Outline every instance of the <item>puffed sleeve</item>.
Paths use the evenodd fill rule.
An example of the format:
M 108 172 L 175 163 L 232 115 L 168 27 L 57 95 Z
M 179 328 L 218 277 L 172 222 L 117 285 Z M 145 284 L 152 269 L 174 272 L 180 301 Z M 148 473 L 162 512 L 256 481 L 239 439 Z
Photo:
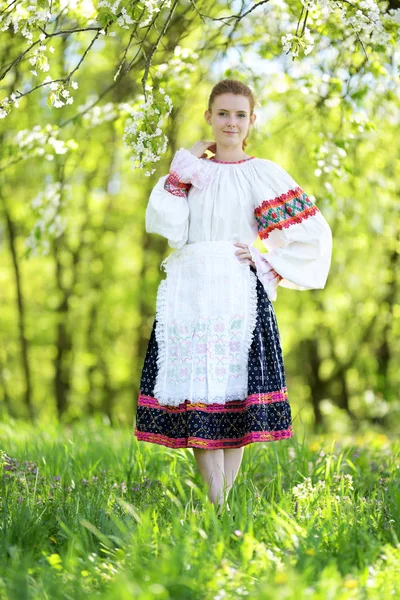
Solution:
M 145 214 L 145 228 L 147 233 L 156 233 L 168 239 L 169 247 L 180 249 L 188 241 L 189 221 L 189 209 L 187 197 L 192 186 L 202 189 L 209 177 L 205 161 L 196 157 L 188 150 L 182 148 L 176 152 L 171 164 L 169 174 L 159 178 L 150 195 Z
M 331 228 L 319 209 L 310 199 L 306 193 L 286 171 L 275 162 L 262 159 L 260 163 L 260 168 L 254 190 L 255 195 L 254 214 L 260 239 L 268 252 L 263 254 L 253 247 L 249 247 L 258 274 L 270 299 L 276 300 L 278 286 L 299 290 L 320 289 L 325 287 L 331 263 L 332 243 L 332 235 Z

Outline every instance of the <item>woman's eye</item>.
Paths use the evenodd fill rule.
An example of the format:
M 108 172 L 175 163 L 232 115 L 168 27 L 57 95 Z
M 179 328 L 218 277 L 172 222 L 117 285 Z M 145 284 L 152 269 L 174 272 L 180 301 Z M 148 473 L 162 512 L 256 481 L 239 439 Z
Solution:
M 227 113 L 223 112 L 219 112 L 218 115 L 221 116 L 226 116 Z M 244 118 L 247 116 L 244 114 L 239 114 L 239 116 Z

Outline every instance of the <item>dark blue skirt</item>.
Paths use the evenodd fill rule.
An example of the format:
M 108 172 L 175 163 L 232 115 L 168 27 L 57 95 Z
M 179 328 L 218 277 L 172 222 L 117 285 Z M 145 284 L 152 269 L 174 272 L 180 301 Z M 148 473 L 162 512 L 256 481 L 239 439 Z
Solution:
M 154 321 L 143 365 L 134 433 L 138 440 L 155 443 L 172 448 L 202 448 L 206 449 L 237 448 L 255 442 L 275 441 L 292 437 L 293 433 L 291 410 L 288 398 L 280 337 L 274 310 L 261 282 L 257 276 L 257 317 L 253 340 L 249 353 L 248 368 L 248 395 L 246 399 L 229 401 L 224 404 L 193 403 L 187 400 L 178 406 L 160 405 L 154 395 L 154 389 L 157 373 L 158 346 L 155 333 L 157 321 Z M 255 268 L 249 267 L 256 274 Z

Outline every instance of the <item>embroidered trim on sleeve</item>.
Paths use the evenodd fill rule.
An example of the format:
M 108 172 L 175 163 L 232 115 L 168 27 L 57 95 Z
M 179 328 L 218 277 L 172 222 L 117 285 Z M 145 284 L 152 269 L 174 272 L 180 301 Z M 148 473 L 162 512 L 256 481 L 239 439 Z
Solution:
M 171 171 L 164 183 L 164 189 L 175 196 L 186 197 L 188 192 L 191 187 L 191 183 L 184 183 L 180 181 L 177 172 Z
M 260 239 L 266 239 L 273 230 L 287 228 L 294 224 L 299 223 L 320 211 L 318 207 L 310 200 L 305 192 L 299 187 L 292 189 L 273 199 L 263 201 L 260 206 L 256 207 L 254 212 L 258 227 Z

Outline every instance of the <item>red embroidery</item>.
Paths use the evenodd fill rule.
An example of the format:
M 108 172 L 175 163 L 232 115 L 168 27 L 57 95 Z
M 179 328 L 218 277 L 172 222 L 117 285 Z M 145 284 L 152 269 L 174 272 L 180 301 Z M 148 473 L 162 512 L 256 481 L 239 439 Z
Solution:
M 270 232 L 276 229 L 282 230 L 302 221 L 315 214 L 319 211 L 318 207 L 312 203 L 305 192 L 299 187 L 297 187 L 270 200 L 263 201 L 261 205 L 255 208 L 254 212 L 258 227 L 260 239 L 265 239 L 269 236 Z
M 189 190 L 192 187 L 190 183 L 184 183 L 179 180 L 179 176 L 175 171 L 171 171 L 164 183 L 164 189 L 170 193 L 176 196 L 186 197 Z
M 272 267 L 271 265 L 271 271 L 274 275 L 275 278 L 278 278 L 279 282 L 282 278 L 283 280 L 283 277 L 275 271 Z
M 262 204 L 255 209 L 255 216 L 261 216 L 263 212 L 268 209 L 276 207 L 305 193 L 300 187 L 298 187 L 290 190 L 286 193 L 281 194 L 281 195 L 270 200 L 266 200 L 262 202 Z M 312 204 L 308 197 L 306 200 L 307 204 Z
M 261 239 L 265 239 L 268 237 L 272 230 L 277 229 L 281 230 L 286 229 L 295 224 L 300 223 L 305 220 L 309 217 L 315 214 L 319 211 L 318 207 L 314 205 L 313 207 L 307 209 L 302 213 L 294 216 L 280 223 L 271 224 L 268 228 L 263 231 L 258 232 Z
M 219 161 L 214 159 L 216 158 L 212 157 L 209 159 L 210 161 L 222 164 L 240 164 L 248 161 L 249 160 L 256 158 L 255 156 L 251 156 L 251 157 L 237 161 Z

